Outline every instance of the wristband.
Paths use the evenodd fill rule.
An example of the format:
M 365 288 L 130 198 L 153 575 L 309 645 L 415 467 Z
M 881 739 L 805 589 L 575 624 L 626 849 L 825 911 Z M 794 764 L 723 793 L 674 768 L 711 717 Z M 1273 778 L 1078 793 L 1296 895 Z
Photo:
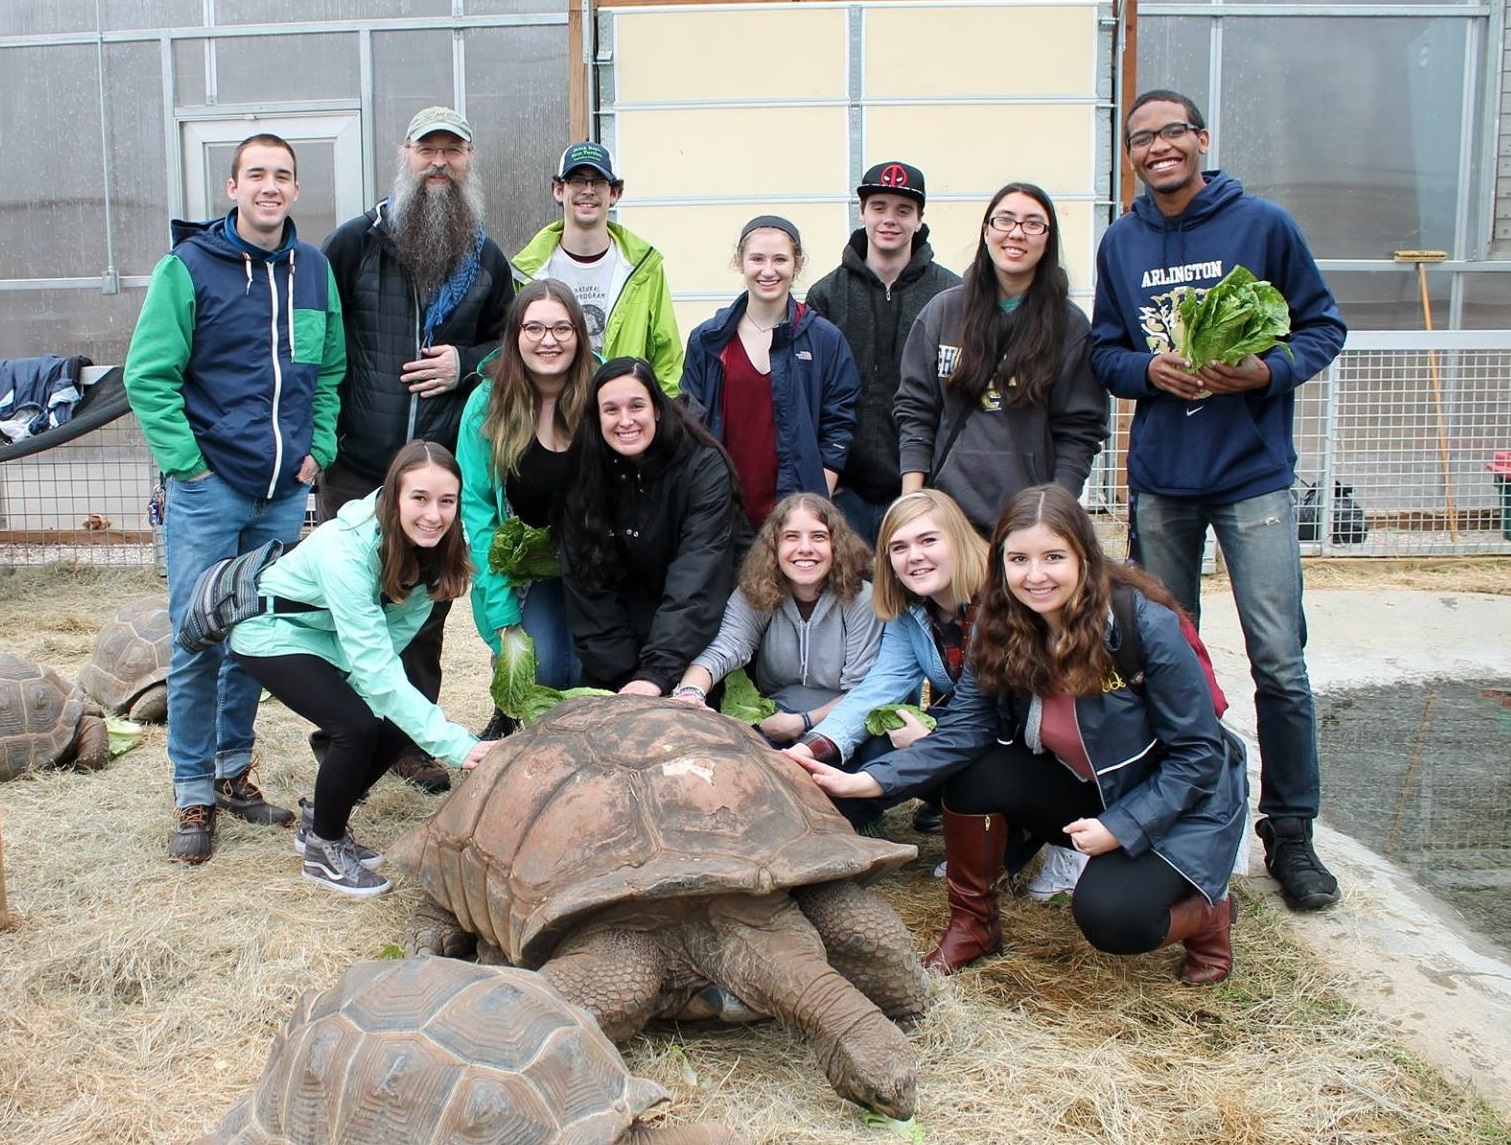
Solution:
M 701 701 L 706 700 L 707 696 L 706 690 L 694 684 L 688 683 L 684 683 L 678 685 L 672 694 L 674 698 L 681 698 L 687 696 L 694 696 Z
M 804 734 L 812 731 L 814 725 L 810 714 L 806 711 L 800 713 Z

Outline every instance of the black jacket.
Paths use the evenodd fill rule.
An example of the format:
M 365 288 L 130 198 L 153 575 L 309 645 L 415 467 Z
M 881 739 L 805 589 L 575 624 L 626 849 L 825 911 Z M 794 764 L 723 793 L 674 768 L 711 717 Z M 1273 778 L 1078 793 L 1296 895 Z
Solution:
M 743 517 L 730 467 L 722 452 L 689 436 L 671 456 L 649 457 L 640 465 L 616 456 L 612 464 L 614 486 L 611 515 L 614 558 L 607 582 L 588 590 L 573 573 L 570 538 L 562 547 L 563 582 L 576 651 L 583 667 L 582 684 L 616 690 L 632 680 L 648 680 L 668 693 L 693 659 L 714 640 L 735 581 L 738 519 Z
M 384 203 L 345 223 L 328 238 L 324 247 L 341 297 L 347 344 L 347 374 L 341 385 L 337 439 L 338 461 L 370 479 L 381 480 L 396 451 L 409 440 L 424 438 L 454 449 L 465 400 L 478 382 L 477 367 L 496 348 L 514 292 L 513 275 L 506 257 L 492 240 L 484 238 L 477 277 L 464 299 L 432 337 L 432 344 L 458 347 L 461 379 L 455 390 L 421 400 L 401 383 L 402 365 L 419 358 L 425 312 L 387 230 Z
M 814 284 L 804 301 L 841 329 L 847 339 L 861 375 L 861 394 L 856 406 L 857 422 L 841 484 L 871 502 L 890 501 L 900 493 L 899 448 L 893 405 L 900 379 L 901 358 L 909 329 L 926 303 L 942 290 L 960 283 L 960 276 L 934 262 L 926 225 L 914 236 L 910 263 L 889 289 L 866 264 L 867 238 L 864 228 L 857 228 L 844 249 L 840 266 Z

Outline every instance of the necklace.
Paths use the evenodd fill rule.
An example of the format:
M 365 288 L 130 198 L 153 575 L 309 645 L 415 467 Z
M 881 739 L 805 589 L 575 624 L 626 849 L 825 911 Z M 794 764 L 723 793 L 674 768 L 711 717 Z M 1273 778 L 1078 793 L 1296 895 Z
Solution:
M 755 331 L 764 333 L 772 331 L 775 327 L 785 321 L 785 314 L 780 317 L 770 325 L 763 326 L 755 322 L 748 313 L 743 316 L 742 320 L 748 323 Z

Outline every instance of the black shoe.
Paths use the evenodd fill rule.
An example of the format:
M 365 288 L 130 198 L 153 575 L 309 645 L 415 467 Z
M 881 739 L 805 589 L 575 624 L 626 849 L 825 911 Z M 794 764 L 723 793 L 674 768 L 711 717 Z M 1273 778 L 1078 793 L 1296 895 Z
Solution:
M 192 805 L 176 809 L 178 823 L 168 849 L 170 861 L 198 865 L 211 858 L 217 807 L 205 805 Z
M 217 808 L 252 824 L 267 826 L 288 826 L 293 823 L 295 816 L 291 810 L 269 803 L 258 786 L 251 777 L 251 766 L 232 778 L 216 780 L 215 797 Z
M 491 719 L 478 736 L 481 741 L 496 740 L 507 737 L 519 729 L 520 725 L 519 721 L 495 709 Z
M 912 829 L 916 832 L 922 834 L 939 834 L 942 830 L 942 812 L 940 806 L 924 801 L 920 801 L 912 817 Z
M 1311 821 L 1299 818 L 1265 818 L 1256 823 L 1255 831 L 1264 844 L 1266 869 L 1277 882 L 1288 905 L 1297 910 L 1317 910 L 1339 901 L 1340 893 L 1337 880 L 1327 869 L 1315 853 L 1311 839 L 1312 827 Z
M 403 753 L 390 767 L 391 772 L 429 794 L 443 794 L 451 789 L 450 770 L 427 753 L 417 749 Z

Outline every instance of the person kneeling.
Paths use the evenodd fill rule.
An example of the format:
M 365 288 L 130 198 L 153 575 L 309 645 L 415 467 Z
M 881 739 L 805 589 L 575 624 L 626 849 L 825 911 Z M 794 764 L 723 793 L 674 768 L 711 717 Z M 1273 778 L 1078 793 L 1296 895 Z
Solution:
M 1107 561 L 1086 512 L 1064 488 L 1042 484 L 1014 496 L 995 528 L 965 671 L 934 733 L 851 774 L 809 759 L 798 760 L 830 795 L 865 797 L 899 794 L 942 781 L 950 922 L 925 963 L 944 975 L 1002 947 L 997 891 L 1009 826 L 1090 856 L 1071 903 L 1076 924 L 1097 949 L 1123 956 L 1181 942 L 1186 946 L 1181 979 L 1191 985 L 1215 984 L 1231 971 L 1230 931 L 1234 912 L 1227 885 L 1247 818 L 1247 781 L 1242 743 L 1221 727 L 1207 679 L 1167 591 L 1138 570 Z M 1111 605 L 1113 593 L 1132 589 L 1144 679 L 1125 682 L 1118 674 L 1113 651 L 1130 635 L 1119 631 Z
M 392 884 L 377 872 L 384 857 L 354 840 L 346 827 L 353 807 L 401 754 L 418 746 L 436 757 L 470 770 L 493 747 L 451 721 L 409 682 L 398 656 L 430 614 L 433 601 L 453 599 L 467 591 L 469 560 L 457 512 L 461 476 L 451 453 L 442 446 L 416 439 L 396 454 L 380 490 L 345 507 L 259 575 L 258 594 L 273 601 L 269 611 L 239 623 L 230 634 L 231 651 L 244 668 L 292 711 L 315 724 L 330 740 L 317 773 L 313 805 L 304 799 L 294 847 L 303 855 L 303 876 L 336 891 L 365 898 L 387 892 Z

